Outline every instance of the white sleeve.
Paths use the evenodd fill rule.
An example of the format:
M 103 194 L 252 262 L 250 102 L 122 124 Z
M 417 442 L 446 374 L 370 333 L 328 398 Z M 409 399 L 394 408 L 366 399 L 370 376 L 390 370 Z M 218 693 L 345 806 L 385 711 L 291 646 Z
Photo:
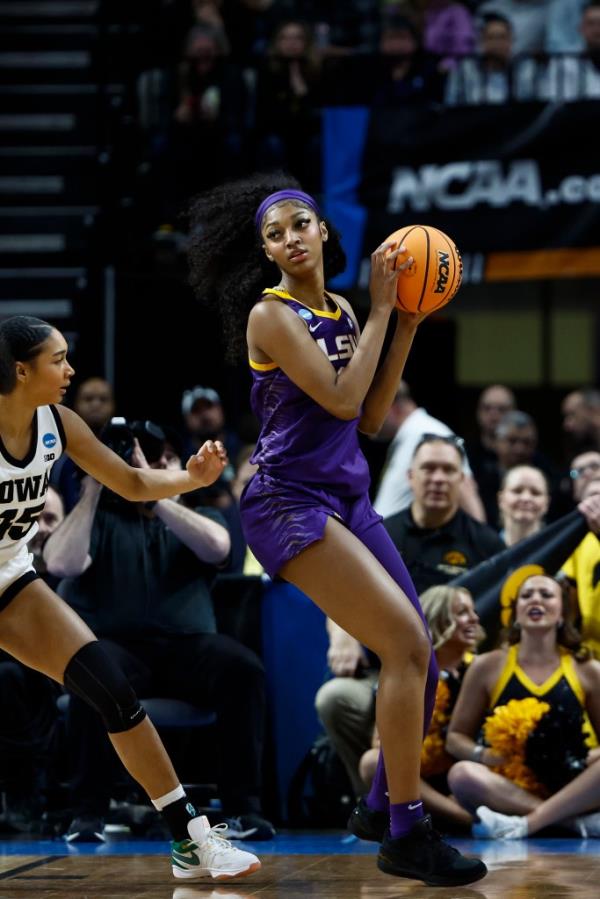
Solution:
M 403 445 L 399 445 L 385 466 L 380 482 L 374 503 L 374 510 L 385 518 L 389 517 L 407 506 L 412 500 L 412 492 L 408 480 L 408 467 L 405 462 L 406 456 Z

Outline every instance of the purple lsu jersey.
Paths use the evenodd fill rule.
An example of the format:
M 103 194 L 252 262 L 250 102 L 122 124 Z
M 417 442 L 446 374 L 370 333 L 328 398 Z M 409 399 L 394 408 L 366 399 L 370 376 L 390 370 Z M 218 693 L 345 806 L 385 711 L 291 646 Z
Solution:
M 370 482 L 368 465 L 358 443 L 357 418 L 347 421 L 335 417 L 294 384 L 275 363 L 260 364 L 250 359 L 253 381 L 250 404 L 261 425 L 261 432 L 251 461 L 260 466 L 261 471 L 276 478 L 319 486 L 341 497 L 354 497 L 367 492 Z M 353 319 L 335 302 L 335 312 L 316 310 L 296 300 L 286 292 L 278 289 L 269 289 L 264 292 L 262 301 L 281 301 L 303 320 L 308 332 L 336 370 L 346 367 L 358 344 Z

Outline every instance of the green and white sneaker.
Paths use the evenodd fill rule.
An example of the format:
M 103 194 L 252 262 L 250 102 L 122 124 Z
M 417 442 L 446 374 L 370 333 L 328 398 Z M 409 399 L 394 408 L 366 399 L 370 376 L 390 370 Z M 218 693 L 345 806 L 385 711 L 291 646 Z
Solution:
M 227 827 L 223 822 L 211 828 L 207 818 L 203 816 L 199 816 L 189 821 L 188 828 L 190 839 L 172 843 L 171 858 L 173 877 L 194 880 L 213 880 L 224 881 L 249 875 L 259 870 L 261 866 L 259 859 L 252 853 L 238 849 L 222 836 Z

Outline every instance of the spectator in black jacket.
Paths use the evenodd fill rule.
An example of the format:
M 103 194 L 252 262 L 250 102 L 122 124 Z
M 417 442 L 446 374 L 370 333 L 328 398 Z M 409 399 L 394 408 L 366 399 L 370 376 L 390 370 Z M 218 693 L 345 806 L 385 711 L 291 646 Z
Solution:
M 480 523 L 460 509 L 460 488 L 463 477 L 462 466 L 464 451 L 461 439 L 453 436 L 424 435 L 415 451 L 409 476 L 414 496 L 411 506 L 384 520 L 384 525 L 401 554 L 419 594 L 431 586 L 445 583 L 505 548 L 498 534 L 486 525 Z

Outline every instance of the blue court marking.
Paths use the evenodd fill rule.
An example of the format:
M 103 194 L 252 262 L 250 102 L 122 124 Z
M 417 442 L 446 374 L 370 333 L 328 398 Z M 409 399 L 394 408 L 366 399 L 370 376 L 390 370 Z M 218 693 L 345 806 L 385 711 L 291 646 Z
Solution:
M 461 839 L 451 839 L 452 844 L 464 852 L 480 857 L 491 867 L 527 860 L 528 856 L 571 854 L 600 856 L 600 839 L 537 839 L 533 838 L 528 840 L 496 841 Z M 343 831 L 307 832 L 282 832 L 274 840 L 261 842 L 242 841 L 235 844 L 261 855 L 374 855 L 379 847 L 375 844 L 359 840 Z M 68 844 L 62 840 L 10 840 L 0 841 L 0 856 L 54 856 L 77 855 L 108 856 L 169 856 L 170 845 L 164 841 L 120 840 L 109 841 L 104 844 Z
M 274 840 L 257 842 L 246 841 L 236 841 L 235 845 L 248 849 L 259 855 L 330 854 L 374 854 L 378 848 L 377 844 L 361 841 L 345 832 L 326 831 L 328 832 L 281 832 Z M 142 855 L 169 855 L 170 845 L 163 841 L 133 840 L 129 839 L 109 841 L 103 844 L 87 843 L 69 844 L 62 840 L 12 840 L 0 841 L 0 856 L 29 855 Z

